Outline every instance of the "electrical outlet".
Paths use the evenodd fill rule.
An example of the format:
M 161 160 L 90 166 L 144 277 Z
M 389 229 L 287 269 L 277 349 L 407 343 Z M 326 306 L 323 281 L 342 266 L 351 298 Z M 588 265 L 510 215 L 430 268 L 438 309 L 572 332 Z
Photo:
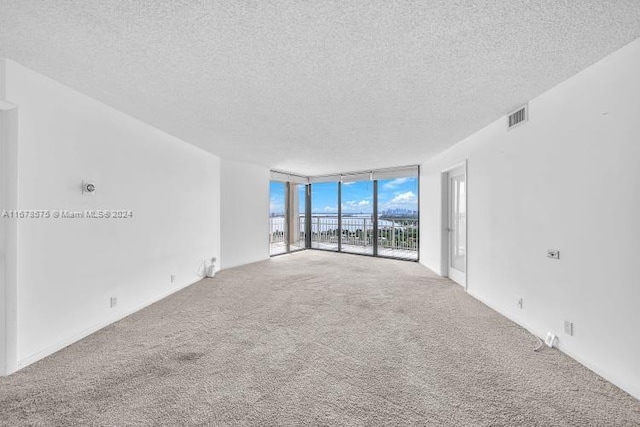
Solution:
M 564 323 L 564 332 L 569 335 L 572 336 L 573 336 L 573 323 L 569 321 L 565 320 Z
M 547 335 L 545 340 L 545 344 L 549 347 L 554 347 L 556 343 L 557 339 L 557 338 L 553 333 L 549 332 Z
M 558 259 L 560 258 L 560 254 L 559 250 L 552 249 L 548 249 L 547 252 L 547 257 L 554 259 Z
M 176 275 L 171 275 L 170 278 L 171 283 L 174 283 L 176 279 Z
M 523 298 L 521 297 L 519 298 L 518 298 L 517 302 L 517 306 L 521 309 L 523 309 Z
M 116 296 L 112 296 L 110 299 L 110 307 L 112 308 L 116 306 L 118 301 Z

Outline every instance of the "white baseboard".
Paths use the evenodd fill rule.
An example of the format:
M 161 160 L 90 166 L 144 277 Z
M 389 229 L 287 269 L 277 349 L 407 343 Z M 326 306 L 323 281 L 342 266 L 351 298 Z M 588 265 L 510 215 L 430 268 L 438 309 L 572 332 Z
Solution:
M 225 265 L 221 267 L 219 271 L 223 271 L 233 269 L 235 268 L 244 266 L 261 262 L 266 261 L 270 259 L 270 255 L 262 258 L 249 261 L 246 261 L 229 265 Z
M 103 328 L 123 319 L 128 316 L 165 298 L 174 293 L 190 286 L 204 279 L 202 277 L 174 288 L 152 299 L 147 302 L 126 311 L 117 313 L 111 318 L 105 321 L 96 324 L 79 333 L 62 340 L 36 353 L 19 360 L 17 364 L 17 368 L 15 372 L 64 348 L 94 333 Z M 10 371 L 8 374 L 14 373 Z
M 555 348 L 565 354 L 590 370 L 613 384 L 637 399 L 640 399 L 640 390 L 637 385 L 627 383 L 624 378 L 619 378 L 605 371 L 599 367 L 588 361 L 579 355 L 565 348 L 559 340 Z M 468 289 L 467 293 L 488 307 L 502 315 L 508 319 L 524 328 L 533 335 L 544 341 L 547 332 L 537 330 L 529 325 L 525 322 L 517 320 L 496 306 L 488 302 Z

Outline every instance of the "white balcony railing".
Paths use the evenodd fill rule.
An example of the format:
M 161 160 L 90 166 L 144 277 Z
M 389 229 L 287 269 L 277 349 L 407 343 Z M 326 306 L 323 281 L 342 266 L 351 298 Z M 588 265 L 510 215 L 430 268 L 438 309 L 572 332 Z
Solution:
M 379 217 L 378 222 L 378 249 L 396 250 L 414 252 L 417 256 L 419 231 L 417 218 Z M 372 247 L 374 232 L 373 221 L 371 217 L 354 217 L 344 216 L 341 225 L 342 232 L 341 243 L 343 247 L 354 247 L 365 248 Z M 337 216 L 328 216 L 312 215 L 311 220 L 311 235 L 312 247 L 337 248 L 339 232 Z M 281 216 L 270 217 L 270 241 L 272 245 L 285 245 L 285 219 Z M 297 219 L 298 223 L 292 228 L 299 231 L 299 236 L 293 236 L 292 241 L 305 242 L 305 218 L 302 216 Z

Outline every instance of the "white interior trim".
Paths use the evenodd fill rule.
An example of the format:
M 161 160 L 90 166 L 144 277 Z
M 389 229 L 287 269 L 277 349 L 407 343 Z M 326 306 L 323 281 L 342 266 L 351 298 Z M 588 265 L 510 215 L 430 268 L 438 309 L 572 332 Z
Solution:
M 410 177 L 419 177 L 419 170 L 418 166 L 407 166 L 398 168 L 375 170 L 373 172 L 373 180 L 381 180 L 401 178 Z
M 305 176 L 284 172 L 273 170 L 270 171 L 272 181 L 291 182 L 297 184 L 309 184 L 309 178 Z
M 17 243 L 18 223 L 16 219 L 3 218 L 0 223 L 0 375 L 7 375 L 17 371 Z M 0 213 L 5 210 L 16 210 L 18 206 L 18 147 L 17 143 L 18 113 L 17 109 L 0 110 Z
M 338 175 L 329 175 L 321 176 L 309 177 L 309 182 L 312 183 L 333 182 L 339 182 L 341 179 L 341 175 L 337 174 Z
M 341 181 L 344 182 L 368 181 L 372 180 L 372 173 L 370 172 L 365 172 L 361 173 L 351 174 L 342 175 L 341 177 Z
M 289 175 L 289 182 L 296 184 L 301 184 L 305 185 L 309 183 L 309 178 L 296 175 L 291 174 L 293 175 Z
M 468 291 L 468 259 L 469 253 L 468 240 L 468 221 L 469 217 L 468 204 L 468 162 L 466 158 L 464 161 L 455 164 L 441 171 L 442 197 L 442 243 L 441 270 L 443 277 L 450 277 L 449 271 L 450 269 L 450 237 L 447 229 L 449 225 L 449 211 L 450 207 L 449 200 L 449 176 L 451 172 L 461 168 L 464 172 L 465 180 L 465 207 L 466 211 L 465 230 L 465 264 L 464 279 L 461 285 Z
M 288 182 L 286 181 L 301 183 L 340 182 L 348 182 L 374 180 L 381 180 L 412 177 L 419 178 L 419 166 L 415 165 L 406 166 L 365 171 L 345 172 L 338 174 L 334 174 L 304 177 L 300 175 L 277 171 L 271 171 L 272 180 Z M 302 181 L 295 181 L 298 180 L 302 179 Z
M 101 329 L 165 298 L 204 279 L 201 276 L 200 278 L 174 288 L 134 308 L 118 313 L 109 319 L 96 324 L 73 336 L 63 339 L 55 344 L 22 359 L 17 362 L 17 369 L 21 369 L 62 349 L 94 333 Z
M 289 179 L 289 174 L 272 170 L 270 173 L 270 179 L 273 181 L 278 181 L 287 182 Z

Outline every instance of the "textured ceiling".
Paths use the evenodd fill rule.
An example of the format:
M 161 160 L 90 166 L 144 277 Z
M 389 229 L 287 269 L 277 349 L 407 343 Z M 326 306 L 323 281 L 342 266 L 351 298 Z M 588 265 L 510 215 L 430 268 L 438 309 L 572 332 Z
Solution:
M 420 163 L 630 41 L 640 37 L 640 0 L 511 0 L 335 1 L 253 0 L 237 1 L 135 0 L 0 0 L 0 56 L 10 58 L 217 155 L 294 172 L 316 174 Z

